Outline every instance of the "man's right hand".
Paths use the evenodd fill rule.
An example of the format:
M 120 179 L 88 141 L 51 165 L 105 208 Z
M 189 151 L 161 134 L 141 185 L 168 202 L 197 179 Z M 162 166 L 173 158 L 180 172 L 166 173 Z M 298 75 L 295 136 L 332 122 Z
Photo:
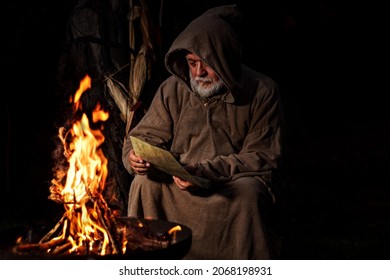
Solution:
M 129 155 L 129 159 L 131 167 L 136 174 L 141 175 L 145 175 L 151 171 L 151 165 L 149 162 L 145 161 L 141 158 L 136 155 L 135 154 L 133 149 L 131 149 Z

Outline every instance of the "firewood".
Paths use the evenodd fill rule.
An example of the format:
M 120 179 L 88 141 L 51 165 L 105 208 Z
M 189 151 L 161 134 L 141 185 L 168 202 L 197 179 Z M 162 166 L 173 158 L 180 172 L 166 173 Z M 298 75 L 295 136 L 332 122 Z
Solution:
M 50 230 L 39 242 L 39 243 L 43 243 L 50 239 L 52 236 L 58 229 L 63 223 L 66 217 L 66 213 L 64 213 L 60 220 L 57 223 L 53 228 L 53 229 Z
M 62 254 L 72 248 L 72 246 L 71 242 L 68 242 L 60 246 L 57 246 L 53 251 L 52 249 L 51 254 L 55 255 Z
M 47 242 L 41 243 L 22 243 L 15 246 L 14 248 L 16 251 L 17 252 L 36 251 L 41 251 L 45 252 L 51 248 L 59 245 L 63 243 L 65 239 L 61 238 L 54 238 Z
M 90 200 L 94 203 L 97 203 L 98 205 L 99 206 L 105 206 L 102 208 L 103 207 L 97 207 L 96 210 L 98 212 L 97 215 L 101 224 L 106 232 L 108 236 L 111 247 L 113 250 L 113 254 L 117 254 L 119 251 L 116 246 L 116 243 L 107 224 L 101 209 L 105 209 L 109 210 L 109 208 L 104 202 L 104 200 L 100 199 L 97 200 L 99 201 L 95 201 L 95 200 L 91 193 L 89 189 L 87 187 L 86 191 L 89 196 Z M 105 205 L 100 205 L 103 203 Z M 107 221 L 109 221 L 108 218 Z

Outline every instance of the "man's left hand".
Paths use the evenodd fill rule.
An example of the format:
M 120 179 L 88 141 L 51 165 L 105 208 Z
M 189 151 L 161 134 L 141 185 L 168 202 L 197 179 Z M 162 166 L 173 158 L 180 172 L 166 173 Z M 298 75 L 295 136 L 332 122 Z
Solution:
M 175 183 L 181 190 L 193 191 L 198 189 L 198 186 L 194 185 L 191 183 L 176 176 L 172 176 Z

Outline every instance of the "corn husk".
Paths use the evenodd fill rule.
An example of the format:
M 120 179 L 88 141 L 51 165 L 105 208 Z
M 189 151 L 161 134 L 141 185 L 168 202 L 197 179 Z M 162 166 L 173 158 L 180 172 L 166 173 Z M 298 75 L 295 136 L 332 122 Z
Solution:
M 130 90 L 132 94 L 132 97 L 134 101 L 138 100 L 141 93 L 143 89 L 147 79 L 147 74 L 148 70 L 146 54 L 146 47 L 143 43 L 140 50 L 138 53 L 134 63 L 132 74 L 129 85 L 130 85 Z
M 127 91 L 122 83 L 121 83 L 110 76 L 106 75 L 105 77 L 106 85 L 110 94 L 114 100 L 120 112 L 120 116 L 123 121 L 126 122 L 128 121 L 128 116 L 129 109 L 131 109 L 137 101 L 133 99 L 129 99 Z

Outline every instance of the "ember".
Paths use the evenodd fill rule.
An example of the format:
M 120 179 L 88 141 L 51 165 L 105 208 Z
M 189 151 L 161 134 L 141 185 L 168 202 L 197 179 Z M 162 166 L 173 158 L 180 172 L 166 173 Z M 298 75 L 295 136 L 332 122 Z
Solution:
M 107 176 L 107 160 L 102 151 L 101 146 L 104 141 L 102 130 L 103 126 L 99 129 L 91 129 L 87 115 L 81 111 L 82 107 L 80 103 L 81 95 L 91 87 L 91 78 L 86 75 L 74 97 L 73 102 L 74 115 L 81 112 L 81 118 L 73 122 L 71 129 L 60 128 L 59 136 L 64 147 L 64 155 L 69 165 L 67 172 L 58 172 L 52 182 L 49 199 L 64 205 L 65 213 L 55 226 L 37 243 L 31 243 L 19 238 L 13 249 L 13 253 L 22 254 L 40 252 L 56 255 L 107 255 L 124 254 L 138 250 L 147 251 L 166 247 L 170 245 L 177 231 L 181 230 L 180 226 L 172 227 L 169 231 L 161 233 L 154 233 L 147 224 L 137 219 L 121 219 L 115 216 L 107 204 L 102 194 Z M 109 114 L 100 109 L 98 104 L 92 114 L 92 119 L 95 124 L 108 120 Z

